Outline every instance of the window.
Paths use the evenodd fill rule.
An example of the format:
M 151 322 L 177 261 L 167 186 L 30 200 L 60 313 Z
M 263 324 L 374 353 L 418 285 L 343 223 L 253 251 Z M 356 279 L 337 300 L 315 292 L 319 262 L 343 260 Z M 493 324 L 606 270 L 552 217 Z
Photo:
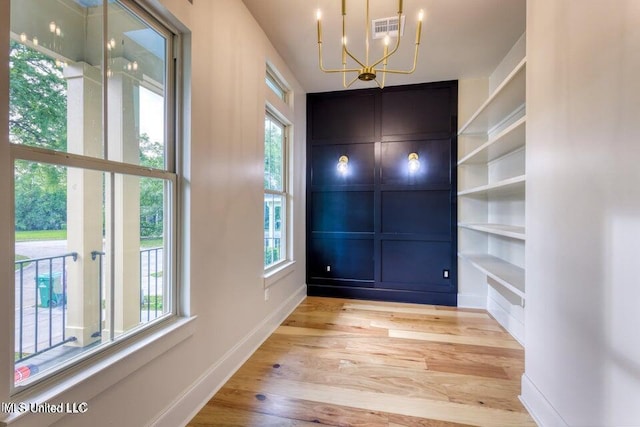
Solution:
M 10 83 L 10 145 L 14 167 L 15 273 L 14 393 L 176 314 L 176 224 L 177 181 L 175 130 L 174 33 L 130 1 L 79 1 L 39 0 L 36 8 L 33 1 L 11 0 Z
M 265 147 L 264 174 L 264 264 L 266 269 L 287 259 L 287 218 L 288 202 L 287 149 L 286 145 L 287 137 L 287 127 L 273 115 L 267 112 L 265 119 Z
M 281 83 L 280 79 L 275 76 L 275 72 L 269 68 L 267 68 L 266 77 L 266 83 L 269 88 L 282 100 L 286 103 L 288 100 L 287 98 L 288 92 L 285 85 Z

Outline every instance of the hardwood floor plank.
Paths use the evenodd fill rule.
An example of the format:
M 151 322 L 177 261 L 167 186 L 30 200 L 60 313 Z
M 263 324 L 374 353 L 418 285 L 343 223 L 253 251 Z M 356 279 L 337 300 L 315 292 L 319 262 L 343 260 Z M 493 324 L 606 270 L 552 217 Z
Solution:
M 385 414 L 375 411 L 371 411 L 306 400 L 294 397 L 277 395 L 272 393 L 258 393 L 254 390 L 246 390 L 227 387 L 217 394 L 212 403 L 228 407 L 268 415 L 279 416 L 286 413 L 288 419 L 317 425 L 346 426 L 381 427 L 388 427 L 388 418 Z
M 484 311 L 409 304 L 308 297 L 261 346 L 204 407 L 189 425 L 270 426 L 296 426 L 319 425 L 387 427 L 536 426 L 519 400 L 520 380 L 524 367 L 524 352 L 521 346 L 512 338 Z
M 440 316 L 463 317 L 480 318 L 485 319 L 490 317 L 488 313 L 473 311 L 462 310 L 456 311 L 451 311 L 438 309 L 431 306 L 424 306 L 409 304 L 407 306 L 403 306 L 398 303 L 391 303 L 377 304 L 367 301 L 367 303 L 346 303 L 344 306 L 345 310 L 372 311 L 389 312 L 393 313 L 425 315 Z
M 338 405 L 367 410 L 379 411 L 409 416 L 478 426 L 495 427 L 512 427 L 535 426 L 528 413 L 507 411 L 488 407 L 479 407 L 444 401 L 401 396 L 385 393 L 346 389 L 340 386 L 313 384 L 304 382 L 282 379 L 268 382 L 268 389 L 270 393 L 285 397 L 294 398 L 333 405 Z M 262 384 L 252 381 L 244 381 L 232 378 L 228 383 L 231 388 L 260 393 Z
M 495 347 L 515 349 L 522 349 L 521 345 L 513 340 L 488 337 L 466 336 L 438 333 L 419 332 L 415 331 L 397 330 L 389 330 L 389 336 L 393 338 L 401 338 L 435 342 L 439 342 L 474 345 L 489 347 Z
M 186 425 L 189 427 L 221 426 L 236 427 L 306 427 L 328 425 L 326 424 L 294 420 L 251 411 L 240 410 L 223 406 L 214 401 L 207 405 Z

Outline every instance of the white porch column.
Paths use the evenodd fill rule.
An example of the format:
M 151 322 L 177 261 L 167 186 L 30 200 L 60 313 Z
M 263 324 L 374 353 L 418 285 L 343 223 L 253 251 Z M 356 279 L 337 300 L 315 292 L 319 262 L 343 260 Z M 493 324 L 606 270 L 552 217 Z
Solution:
M 78 261 L 67 263 L 67 316 L 66 335 L 76 337 L 76 341 L 70 344 L 83 347 L 100 339 L 99 317 L 101 308 L 101 298 L 99 294 L 99 258 L 92 260 L 91 251 L 103 251 L 102 232 L 102 173 L 94 171 L 69 168 L 67 172 L 67 237 L 69 250 L 78 252 Z M 64 68 L 64 76 L 67 82 L 67 149 L 71 153 L 100 157 L 102 152 L 102 120 L 101 71 L 85 63 L 75 63 Z
M 113 257 L 115 286 L 114 295 L 107 291 L 107 302 L 106 307 L 110 307 L 112 297 L 115 302 L 115 310 L 113 325 L 115 336 L 121 334 L 140 324 L 140 183 L 138 177 L 116 175 L 114 186 L 114 210 L 115 220 L 114 259 Z M 115 70 L 108 80 L 108 155 L 109 159 L 135 164 L 139 163 L 139 149 L 137 116 L 139 97 L 137 80 L 121 71 L 124 67 L 118 64 L 122 60 L 116 59 L 112 69 Z M 110 283 L 110 266 L 107 262 L 107 283 Z M 110 313 L 107 309 L 107 327 L 110 323 Z M 107 219 L 112 211 L 107 203 Z M 110 236 L 107 234 L 107 248 L 110 248 Z M 110 183 L 107 183 L 106 190 L 111 191 Z

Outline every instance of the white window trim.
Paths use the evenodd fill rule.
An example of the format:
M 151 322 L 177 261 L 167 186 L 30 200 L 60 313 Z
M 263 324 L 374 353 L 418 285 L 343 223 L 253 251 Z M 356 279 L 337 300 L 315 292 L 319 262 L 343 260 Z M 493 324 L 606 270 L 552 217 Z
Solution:
M 284 257 L 278 262 L 264 268 L 263 284 L 265 290 L 295 271 L 295 263 L 293 245 L 293 185 L 291 169 L 292 148 L 291 144 L 292 138 L 292 122 L 287 118 L 292 112 L 292 92 L 282 76 L 268 60 L 266 66 L 266 75 L 282 89 L 285 95 L 282 100 L 265 81 L 265 116 L 270 116 L 284 125 L 283 157 L 284 187 L 282 192 L 274 191 L 263 188 L 263 194 L 271 193 L 281 195 L 286 199 L 285 224 L 285 250 Z
M 282 91 L 282 96 L 281 98 L 269 84 L 265 82 L 269 90 L 274 93 L 277 98 L 289 106 L 291 97 L 291 91 L 288 85 L 278 71 L 267 61 L 266 72 L 266 78 L 271 80 L 272 84 L 273 84 Z
M 263 280 L 264 288 L 267 289 L 295 271 L 295 265 L 297 261 L 293 260 L 286 259 L 270 267 L 265 273 Z
M 175 317 L 169 322 L 163 322 L 115 345 L 104 350 L 103 355 L 89 365 L 82 363 L 66 372 L 62 378 L 53 384 L 40 384 L 13 396 L 11 402 L 38 403 L 50 402 L 56 403 L 62 400 L 66 402 L 84 402 L 88 401 L 179 344 L 194 334 L 196 326 L 196 316 L 190 317 Z M 52 423 L 65 416 L 65 413 L 57 414 L 39 414 L 26 412 L 8 413 L 6 418 L 0 421 L 8 426 L 28 418 L 36 424 L 36 418 L 46 417 L 43 422 Z M 99 386 L 92 386 L 86 382 L 90 379 Z
M 283 173 L 283 186 L 282 191 L 263 188 L 263 195 L 270 194 L 283 197 L 285 204 L 284 213 L 280 212 L 284 217 L 284 225 L 280 228 L 284 230 L 285 237 L 284 242 L 284 257 L 275 263 L 265 267 L 265 275 L 271 271 L 277 269 L 284 263 L 291 260 L 291 247 L 290 249 L 291 240 L 290 235 L 291 231 L 289 225 L 291 222 L 290 216 L 291 212 L 290 202 L 291 203 L 289 161 L 289 135 L 291 125 L 275 110 L 267 106 L 265 110 L 265 119 L 268 118 L 282 125 L 283 131 L 282 155 L 283 161 L 282 167 Z

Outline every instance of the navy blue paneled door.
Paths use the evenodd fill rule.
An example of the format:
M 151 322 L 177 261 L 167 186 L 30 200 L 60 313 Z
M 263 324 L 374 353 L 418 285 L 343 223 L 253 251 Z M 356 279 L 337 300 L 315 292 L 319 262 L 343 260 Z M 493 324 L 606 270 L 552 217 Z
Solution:
M 449 305 L 457 305 L 456 216 L 456 177 L 457 81 L 362 90 L 307 94 L 307 280 L 309 295 L 343 297 Z M 409 158 L 412 153 L 417 154 L 417 167 L 410 167 Z M 339 159 L 344 156 L 343 166 L 338 168 Z

